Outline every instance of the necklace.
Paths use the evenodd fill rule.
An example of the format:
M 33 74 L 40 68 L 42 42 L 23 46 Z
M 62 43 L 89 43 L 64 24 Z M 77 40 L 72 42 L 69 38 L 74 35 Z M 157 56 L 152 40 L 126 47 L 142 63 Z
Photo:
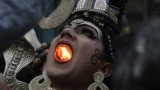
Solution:
M 46 89 L 44 90 L 56 90 L 50 87 L 46 87 Z
M 57 90 L 57 89 L 50 87 L 46 87 L 45 90 Z

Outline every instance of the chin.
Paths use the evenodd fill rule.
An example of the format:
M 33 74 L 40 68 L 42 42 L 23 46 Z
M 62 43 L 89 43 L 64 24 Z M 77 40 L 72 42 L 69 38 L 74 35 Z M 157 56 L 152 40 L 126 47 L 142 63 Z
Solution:
M 60 66 L 56 67 L 54 66 L 50 66 L 48 65 L 47 69 L 47 73 L 50 79 L 53 80 L 57 81 L 58 79 L 58 81 L 66 79 L 72 74 L 73 70 L 72 70 L 69 68 L 61 68 Z

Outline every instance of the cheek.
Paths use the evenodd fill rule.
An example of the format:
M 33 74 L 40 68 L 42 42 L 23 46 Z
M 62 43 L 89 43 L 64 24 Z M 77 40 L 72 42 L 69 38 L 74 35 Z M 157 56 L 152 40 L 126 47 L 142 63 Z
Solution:
M 78 45 L 78 52 L 82 54 L 80 55 L 87 56 L 93 54 L 94 49 L 98 47 L 95 46 L 96 43 L 92 41 L 82 40 L 84 41 L 81 41 Z
M 53 60 L 53 53 L 55 45 L 56 39 L 57 38 L 54 38 L 51 43 L 47 57 L 47 63 L 50 63 L 51 60 Z
M 93 55 L 95 55 L 96 51 L 97 48 L 101 53 L 103 48 L 103 47 L 101 43 L 102 42 L 90 40 L 82 40 L 78 43 L 77 50 L 77 55 L 78 59 L 86 61 L 85 62 L 85 64 L 92 64 L 91 58 L 92 60 Z
M 81 38 L 83 39 L 79 40 L 78 47 L 79 45 L 79 50 L 84 53 L 91 54 L 93 55 L 96 49 L 99 49 L 101 52 L 103 50 L 103 46 L 102 41 L 98 40 L 97 41 L 95 40 L 85 39 Z

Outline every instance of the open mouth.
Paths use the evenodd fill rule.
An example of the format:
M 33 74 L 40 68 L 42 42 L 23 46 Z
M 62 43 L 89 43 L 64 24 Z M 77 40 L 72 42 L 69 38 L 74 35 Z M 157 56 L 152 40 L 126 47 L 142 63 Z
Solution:
M 72 49 L 70 45 L 63 43 L 61 43 L 57 45 L 55 49 L 54 53 L 53 57 L 54 55 L 54 60 L 59 63 L 63 63 L 68 62 L 71 60 L 73 54 Z

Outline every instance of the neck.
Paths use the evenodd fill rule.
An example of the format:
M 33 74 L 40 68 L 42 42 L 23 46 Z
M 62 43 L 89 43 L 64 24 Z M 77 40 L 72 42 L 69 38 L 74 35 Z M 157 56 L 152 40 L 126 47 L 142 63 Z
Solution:
M 58 82 L 58 80 L 56 80 L 56 82 L 54 82 L 55 80 L 54 81 L 51 81 L 52 82 L 51 87 L 55 88 L 55 90 L 87 90 L 88 86 L 90 85 L 90 83 L 88 83 L 87 81 L 82 83 L 83 82 L 73 81 L 73 80 L 72 81 L 67 80 L 66 82 L 65 80 L 61 81 Z M 87 82 L 87 83 L 86 82 Z M 54 89 L 53 90 L 54 90 Z
M 87 87 L 80 87 L 80 84 L 78 87 L 74 86 L 70 86 L 70 87 L 65 86 L 61 87 L 63 86 L 59 87 L 54 87 L 56 86 L 49 87 L 52 88 L 47 90 L 87 90 Z
M 86 90 L 88 89 L 84 89 L 80 88 L 81 89 L 73 88 L 64 88 L 58 89 L 54 88 L 50 88 L 46 90 Z

